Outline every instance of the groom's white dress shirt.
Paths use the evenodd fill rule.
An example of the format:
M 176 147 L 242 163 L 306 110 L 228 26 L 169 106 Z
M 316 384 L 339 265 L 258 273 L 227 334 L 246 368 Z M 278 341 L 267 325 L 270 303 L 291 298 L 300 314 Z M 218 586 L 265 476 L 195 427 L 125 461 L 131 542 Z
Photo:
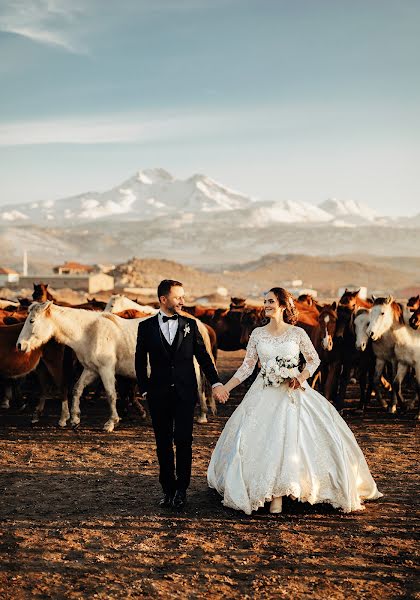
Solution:
M 170 316 L 165 314 L 160 310 L 158 314 L 159 325 L 162 332 L 167 342 L 172 345 L 176 335 L 178 328 L 178 319 L 170 319 L 165 322 L 163 320 L 163 316 Z

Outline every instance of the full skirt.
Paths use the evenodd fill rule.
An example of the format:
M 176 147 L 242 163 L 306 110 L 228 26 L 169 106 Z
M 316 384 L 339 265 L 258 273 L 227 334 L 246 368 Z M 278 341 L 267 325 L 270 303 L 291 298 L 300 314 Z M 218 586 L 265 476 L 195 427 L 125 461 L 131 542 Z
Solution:
M 371 475 L 364 456 L 351 430 L 332 405 L 320 394 L 305 383 L 305 390 L 290 390 L 285 382 L 278 387 L 263 386 L 262 377 L 258 376 L 241 403 L 227 422 L 212 455 L 208 470 L 208 484 L 221 494 L 224 505 L 250 514 L 274 497 L 292 495 L 300 501 L 312 504 L 325 502 L 346 512 L 363 510 L 363 500 L 373 500 L 382 496 Z

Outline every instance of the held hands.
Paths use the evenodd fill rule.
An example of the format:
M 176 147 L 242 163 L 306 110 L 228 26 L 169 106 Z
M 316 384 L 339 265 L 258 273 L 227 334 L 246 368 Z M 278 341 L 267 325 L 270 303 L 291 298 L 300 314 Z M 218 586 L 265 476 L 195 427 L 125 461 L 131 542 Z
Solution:
M 224 385 L 219 385 L 213 388 L 213 395 L 215 399 L 219 402 L 224 404 L 228 399 L 229 397 L 229 393 L 227 389 L 226 389 Z

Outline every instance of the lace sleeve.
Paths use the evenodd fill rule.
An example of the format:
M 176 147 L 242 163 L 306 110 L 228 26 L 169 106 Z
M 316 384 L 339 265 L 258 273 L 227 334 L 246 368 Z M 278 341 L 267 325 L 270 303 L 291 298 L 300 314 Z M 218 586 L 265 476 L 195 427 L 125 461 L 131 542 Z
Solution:
M 258 354 L 256 346 L 256 329 L 251 334 L 249 340 L 246 351 L 246 354 L 242 364 L 233 376 L 238 379 L 242 383 L 246 379 L 252 374 L 256 364 L 258 360 Z
M 304 329 L 300 328 L 301 331 L 299 347 L 300 345 L 300 350 L 303 355 L 306 362 L 306 367 L 311 377 L 317 369 L 321 362 L 317 353 L 308 335 Z

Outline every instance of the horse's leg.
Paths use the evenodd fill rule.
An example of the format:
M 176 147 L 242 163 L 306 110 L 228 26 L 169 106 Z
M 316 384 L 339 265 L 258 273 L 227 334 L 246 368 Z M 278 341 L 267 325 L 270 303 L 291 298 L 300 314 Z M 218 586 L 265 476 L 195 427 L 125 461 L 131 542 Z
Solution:
M 343 361 L 342 371 L 339 378 L 339 387 L 337 397 L 338 402 L 337 405 L 337 410 L 340 410 L 344 408 L 346 391 L 350 378 L 351 371 L 352 367 L 351 363 L 346 359 Z
M 366 387 L 367 381 L 367 370 L 365 364 L 360 364 L 359 369 L 359 379 L 360 395 L 359 408 L 365 411 L 367 404 L 367 391 Z
M 416 414 L 415 417 L 417 420 L 420 420 L 420 361 L 416 363 L 415 368 L 415 386 L 417 395 L 418 409 Z
M 207 400 L 205 390 L 203 387 L 202 374 L 198 383 L 198 390 L 200 409 L 200 414 L 197 419 L 197 422 L 201 424 L 207 423 L 207 415 L 208 411 Z
M 105 389 L 107 395 L 110 408 L 110 416 L 108 420 L 104 425 L 103 430 L 109 433 L 113 431 L 115 426 L 120 420 L 117 410 L 116 406 L 117 396 L 115 386 L 115 375 L 114 364 L 107 367 L 109 368 L 102 367 L 99 373 Z
M 71 413 L 71 423 L 72 427 L 77 427 L 80 423 L 80 398 L 82 394 L 85 387 L 94 382 L 98 375 L 97 373 L 89 369 L 85 368 L 82 372 L 79 378 L 74 387 L 73 393 Z
M 312 379 L 311 385 L 312 389 L 315 389 L 319 380 L 321 380 L 321 369 L 318 369 Z
M 5 409 L 9 409 L 13 395 L 13 392 L 12 385 L 8 383 L 4 385 L 4 391 L 2 399 L 0 406 L 0 408 Z
M 394 360 L 391 364 L 392 378 L 391 376 L 392 386 L 392 398 L 391 403 L 388 410 L 391 414 L 395 414 L 397 410 L 398 397 L 397 390 L 397 386 L 394 385 L 394 380 L 396 379 L 398 371 L 400 364 Z M 404 370 L 404 376 L 407 370 L 403 365 L 401 365 L 400 376 L 403 371 Z
M 387 409 L 388 405 L 386 401 L 382 396 L 381 387 L 381 378 L 385 365 L 385 360 L 377 358 L 376 359 L 375 369 L 373 379 L 373 387 L 375 391 L 376 396 L 380 403 L 383 408 Z
M 40 387 L 40 395 L 32 416 L 31 420 L 31 424 L 35 424 L 39 422 L 40 418 L 43 414 L 47 395 L 48 386 L 49 384 L 48 373 L 44 365 L 41 363 L 37 369 L 36 374 Z
M 405 403 L 404 399 L 402 395 L 402 384 L 405 377 L 407 373 L 408 366 L 402 363 L 398 363 L 397 372 L 393 381 L 393 400 L 392 404 L 390 408 L 390 412 L 395 413 L 396 411 L 396 406 L 398 400 L 405 409 Z M 394 394 L 396 399 L 394 405 Z

